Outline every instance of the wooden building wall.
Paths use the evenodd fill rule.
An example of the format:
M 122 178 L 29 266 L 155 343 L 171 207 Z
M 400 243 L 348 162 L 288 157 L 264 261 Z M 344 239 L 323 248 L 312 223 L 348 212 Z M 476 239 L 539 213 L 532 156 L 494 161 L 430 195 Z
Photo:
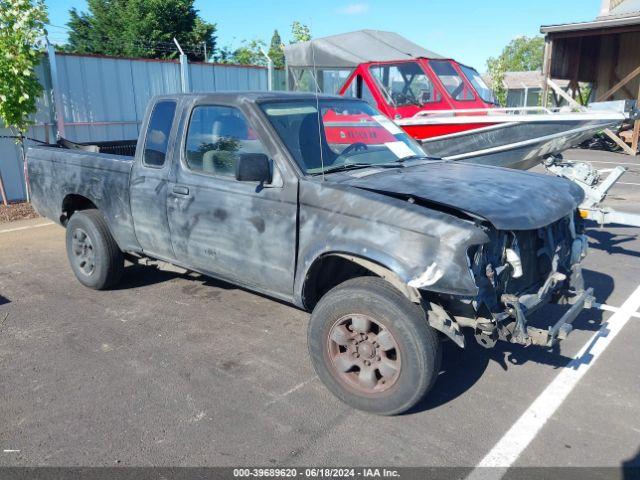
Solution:
M 590 35 L 588 31 L 580 32 L 572 32 L 567 35 L 549 35 L 553 43 L 551 57 L 551 78 L 571 80 L 594 83 L 596 88 L 595 99 L 599 97 L 640 65 L 640 25 L 636 31 L 629 31 L 621 33 Z M 637 99 L 640 85 L 640 78 L 635 78 L 624 87 L 613 95 L 612 99 Z
M 596 96 L 598 97 L 635 69 L 640 66 L 640 31 L 615 35 L 602 36 L 600 55 L 600 60 L 598 63 Z M 640 77 L 636 77 L 620 90 L 613 95 L 612 100 L 638 98 L 638 93 L 640 86 Z

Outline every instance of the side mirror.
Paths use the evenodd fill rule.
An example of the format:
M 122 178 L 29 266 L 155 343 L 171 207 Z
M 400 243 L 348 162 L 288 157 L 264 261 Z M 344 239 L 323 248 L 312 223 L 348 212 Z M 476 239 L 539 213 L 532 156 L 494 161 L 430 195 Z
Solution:
M 235 178 L 239 181 L 246 181 L 266 183 L 270 183 L 272 179 L 270 161 L 266 154 L 258 153 L 244 153 L 239 155 L 236 164 Z

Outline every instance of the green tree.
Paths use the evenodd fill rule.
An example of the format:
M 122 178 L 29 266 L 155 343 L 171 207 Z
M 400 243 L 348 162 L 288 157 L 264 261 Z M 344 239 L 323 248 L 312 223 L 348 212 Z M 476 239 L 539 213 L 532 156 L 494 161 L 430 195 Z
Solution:
M 291 43 L 295 43 L 308 41 L 312 39 L 310 28 L 306 25 L 303 24 L 298 21 L 293 21 L 291 28 L 292 39 Z
M 34 4 L 29 0 L 0 0 L 0 117 L 6 126 L 14 129 L 22 135 L 33 122 L 30 117 L 36 110 L 36 100 L 42 92 L 42 88 L 35 74 L 34 69 L 40 61 L 41 55 L 39 51 L 41 37 L 46 35 L 45 25 L 48 21 L 46 8 L 43 0 L 39 0 Z
M 273 63 L 274 67 L 279 68 L 284 67 L 285 63 L 284 51 L 284 47 L 280 36 L 277 30 L 275 30 L 271 39 L 270 46 L 268 53 Z
M 490 59 L 487 63 L 488 68 L 487 72 L 491 80 L 491 87 L 497 100 L 500 105 L 505 106 L 507 99 L 507 89 L 505 85 L 505 74 L 506 72 L 505 65 L 501 57 L 496 58 L 498 59 Z
M 266 59 L 262 53 L 262 51 L 266 46 L 264 41 L 255 39 L 250 41 L 243 40 L 241 46 L 234 51 L 230 63 L 234 63 L 244 65 L 257 65 L 262 66 L 266 64 Z
M 234 51 L 228 44 L 217 49 L 216 53 L 214 58 L 217 63 L 222 63 L 224 64 L 233 63 L 233 55 Z
M 487 70 L 491 77 L 494 91 L 499 102 L 504 105 L 506 101 L 506 90 L 504 86 L 504 73 L 511 71 L 533 71 L 542 69 L 544 52 L 544 39 L 542 36 L 530 37 L 522 36 L 514 39 L 506 46 L 498 57 L 490 57 L 487 61 Z
M 71 8 L 69 25 L 70 31 L 66 50 L 82 53 L 95 53 L 108 55 L 159 58 L 172 58 L 178 55 L 173 40 L 174 36 L 191 60 L 204 60 L 204 45 L 209 55 L 215 55 L 216 41 L 216 25 L 205 21 L 199 17 L 194 5 L 194 0 L 87 0 L 88 11 L 80 12 Z
M 4 124 L 12 130 L 18 137 L 24 160 L 24 149 L 23 136 L 28 128 L 33 122 L 31 116 L 36 110 L 36 100 L 42 92 L 42 88 L 35 74 L 34 69 L 39 63 L 41 56 L 38 50 L 41 38 L 46 34 L 45 25 L 48 21 L 46 7 L 43 0 L 37 0 L 35 4 L 30 0 L 0 0 L 0 118 Z

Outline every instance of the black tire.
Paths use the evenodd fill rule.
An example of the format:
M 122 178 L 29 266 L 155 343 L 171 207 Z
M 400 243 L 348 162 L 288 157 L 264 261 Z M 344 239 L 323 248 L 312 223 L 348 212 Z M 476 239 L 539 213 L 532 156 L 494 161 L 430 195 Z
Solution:
M 111 233 L 103 216 L 98 210 L 91 209 L 77 212 L 70 219 L 66 227 L 66 245 L 68 258 L 73 271 L 79 282 L 90 288 L 98 290 L 107 289 L 117 284 L 122 277 L 124 270 L 124 257 Z
M 439 372 L 441 357 L 441 347 L 437 332 L 428 324 L 424 310 L 411 302 L 400 292 L 385 280 L 375 277 L 361 277 L 346 281 L 325 294 L 313 310 L 308 330 L 308 344 L 311 360 L 320 379 L 335 396 L 354 408 L 381 415 L 395 415 L 409 410 L 423 398 L 434 384 Z M 394 377 L 385 377 L 371 362 L 381 365 L 379 354 L 388 355 L 378 343 L 382 344 L 382 330 L 388 330 L 394 341 L 395 348 L 390 350 L 391 354 L 397 349 L 396 355 L 399 360 Z M 370 333 L 368 340 L 350 317 L 368 319 L 377 327 L 369 327 L 371 331 L 379 328 L 378 335 Z M 349 355 L 346 361 L 359 361 L 365 357 L 370 359 L 369 366 L 354 366 L 346 373 L 340 373 L 345 368 L 341 357 L 347 354 L 358 356 L 358 360 L 353 360 Z M 364 388 L 360 382 L 361 369 L 374 369 L 376 386 L 370 388 L 369 383 Z M 341 342 L 333 341 L 335 328 L 340 331 Z M 345 333 L 351 333 L 348 342 L 343 340 Z M 365 345 L 372 338 L 378 338 L 372 345 Z M 361 355 L 359 350 L 362 345 L 368 348 Z M 391 378 L 392 384 L 388 386 L 385 378 Z M 340 350 L 337 354 L 336 345 Z

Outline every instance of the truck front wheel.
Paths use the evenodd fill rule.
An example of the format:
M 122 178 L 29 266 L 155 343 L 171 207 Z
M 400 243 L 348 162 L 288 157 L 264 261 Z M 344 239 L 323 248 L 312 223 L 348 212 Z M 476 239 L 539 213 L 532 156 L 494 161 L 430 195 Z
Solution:
M 317 374 L 330 391 L 341 400 L 358 409 L 382 415 L 392 415 L 402 413 L 417 404 L 427 393 L 434 383 L 439 371 L 441 353 L 438 335 L 429 325 L 421 308 L 408 300 L 404 295 L 383 279 L 375 277 L 360 277 L 342 283 L 323 296 L 312 313 L 308 331 L 308 343 L 310 355 Z
M 98 210 L 93 209 L 76 212 L 70 219 L 66 229 L 66 248 L 70 264 L 75 275 L 82 284 L 92 289 L 101 290 L 114 286 L 121 279 L 124 269 L 124 257 L 108 228 L 106 221 Z

